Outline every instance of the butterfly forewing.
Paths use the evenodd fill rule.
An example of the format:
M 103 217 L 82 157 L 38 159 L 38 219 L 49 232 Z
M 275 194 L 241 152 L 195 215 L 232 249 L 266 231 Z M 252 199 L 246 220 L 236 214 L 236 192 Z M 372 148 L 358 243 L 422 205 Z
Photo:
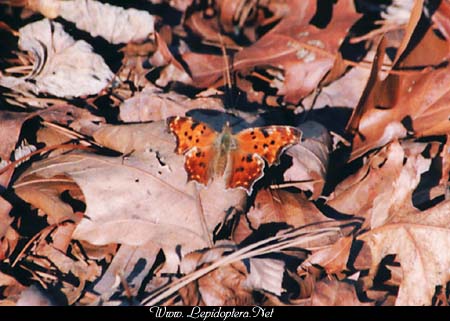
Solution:
M 218 133 L 205 124 L 197 121 L 189 117 L 169 117 L 167 123 L 168 121 L 168 128 L 171 133 L 175 134 L 177 141 L 176 153 L 183 154 L 193 147 L 197 147 L 201 148 L 213 145 L 218 135 Z
M 206 147 L 194 147 L 189 150 L 185 155 L 185 169 L 188 175 L 188 181 L 194 180 L 202 184 L 207 185 L 212 177 L 212 161 L 211 161 L 214 157 L 215 150 L 211 145 Z
M 212 175 L 212 161 L 215 155 L 215 149 L 214 144 L 218 136 L 218 133 L 205 124 L 197 121 L 189 117 L 172 117 L 168 119 L 169 131 L 176 136 L 177 142 L 176 153 L 185 155 L 185 161 L 184 166 L 188 176 L 188 181 L 194 180 L 202 184 L 207 185 Z
M 301 137 L 301 131 L 293 127 L 287 126 L 268 126 L 266 127 L 252 128 L 244 130 L 235 135 L 238 147 L 242 152 L 249 153 L 255 153 L 261 156 L 268 162 L 269 166 L 278 163 L 280 155 L 284 149 L 299 142 Z

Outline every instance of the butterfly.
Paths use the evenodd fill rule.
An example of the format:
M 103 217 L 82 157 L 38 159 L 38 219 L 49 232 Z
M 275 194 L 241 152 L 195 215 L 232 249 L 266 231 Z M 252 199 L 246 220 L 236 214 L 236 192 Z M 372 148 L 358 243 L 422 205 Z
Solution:
M 188 181 L 194 180 L 206 186 L 215 177 L 225 176 L 226 188 L 241 188 L 246 190 L 249 196 L 252 192 L 254 183 L 264 176 L 265 160 L 269 166 L 279 163 L 280 156 L 284 150 L 290 146 L 299 142 L 301 138 L 301 131 L 294 127 L 286 126 L 273 126 L 249 128 L 233 134 L 229 123 L 225 125 L 220 133 L 216 131 L 203 122 L 199 122 L 189 117 L 171 117 L 167 119 L 168 130 L 175 135 L 177 143 L 175 153 L 185 155 L 184 166 L 188 176 Z

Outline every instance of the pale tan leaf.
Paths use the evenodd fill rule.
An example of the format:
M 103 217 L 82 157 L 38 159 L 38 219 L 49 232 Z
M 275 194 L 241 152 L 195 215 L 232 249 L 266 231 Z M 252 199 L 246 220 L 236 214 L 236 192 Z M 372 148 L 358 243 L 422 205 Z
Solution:
M 252 291 L 251 287 L 248 283 L 248 273 L 245 265 L 242 260 L 220 267 L 207 274 L 195 281 L 190 283 L 179 291 L 185 305 L 248 305 L 253 303 Z M 224 254 L 225 248 L 215 248 L 202 253 L 192 253 L 187 255 L 183 260 L 181 268 L 184 273 L 194 272 L 197 269 L 203 266 L 207 266 L 221 258 Z
M 186 112 L 192 109 L 203 109 L 223 111 L 223 103 L 218 98 L 202 98 L 192 99 L 186 96 L 172 92 L 170 94 L 164 93 L 160 90 L 156 88 L 151 88 L 147 86 L 143 90 L 132 97 L 126 100 L 121 104 L 119 118 L 126 123 L 135 122 L 156 121 L 165 119 L 171 116 L 184 116 Z
M 47 93 L 59 97 L 68 97 L 97 94 L 102 89 L 107 86 L 112 77 L 112 73 L 102 57 L 92 52 L 92 48 L 89 44 L 82 40 L 75 41 L 71 36 L 64 31 L 61 24 L 45 19 L 27 25 L 19 30 L 20 34 L 19 45 L 21 49 L 30 53 L 34 59 L 33 71 L 24 77 L 18 78 L 11 76 L 0 76 L 0 85 L 16 91 L 30 91 L 36 94 Z
M 444 286 L 450 279 L 450 252 L 446 250 L 450 245 L 450 202 L 446 201 L 422 213 L 404 213 L 395 217 L 391 222 L 363 234 L 359 238 L 369 245 L 372 256 L 372 265 L 370 269 L 369 277 L 373 278 L 377 272 L 380 262 L 386 255 L 395 254 L 401 265 L 403 276 L 396 301 L 396 305 L 430 305 L 436 286 L 440 285 Z
M 45 292 L 41 289 L 34 285 L 27 288 L 21 293 L 19 298 L 16 303 L 17 306 L 50 306 L 55 305 L 51 297 Z
M 72 207 L 61 199 L 61 193 L 72 190 L 77 190 L 78 186 L 69 177 L 54 177 L 46 179 L 39 177 L 30 176 L 28 177 L 26 182 L 19 183 L 15 185 L 15 190 L 18 196 L 35 207 L 41 209 L 44 213 L 48 215 L 48 220 L 49 224 L 56 224 L 68 219 L 79 221 L 80 216 L 74 212 Z
M 342 213 L 356 215 L 366 218 L 366 223 L 373 227 L 380 226 L 392 215 L 403 209 L 413 210 L 412 197 L 413 192 L 420 181 L 421 174 L 427 171 L 431 163 L 431 159 L 426 159 L 420 154 L 426 146 L 419 143 L 416 147 L 416 151 L 410 151 L 411 154 L 406 157 L 404 148 L 397 142 L 393 142 L 375 154 L 371 156 L 367 163 L 356 173 L 345 180 L 337 186 L 334 193 L 330 198 L 327 204 Z M 364 194 L 364 198 L 359 196 Z
M 101 295 L 101 301 L 109 301 L 116 292 L 120 293 L 125 282 L 128 289 L 129 295 L 136 296 L 140 288 L 150 272 L 160 248 L 153 242 L 138 246 L 132 246 L 123 244 L 114 256 L 113 260 L 105 272 L 95 285 L 94 290 Z M 163 278 L 152 278 L 157 282 L 163 283 Z M 176 266 L 167 270 L 176 271 Z M 153 284 L 154 287 L 160 286 L 163 284 Z M 147 291 L 152 289 L 146 287 Z
M 49 18 L 55 18 L 59 16 L 68 21 L 75 23 L 79 29 L 89 32 L 93 37 L 100 36 L 104 38 L 111 43 L 116 44 L 143 40 L 154 31 L 155 18 L 146 11 L 139 10 L 132 8 L 126 9 L 108 4 L 92 0 L 73 0 L 69 1 L 53 0 L 31 0 L 28 4 L 32 10 L 39 11 Z
M 304 269 L 308 269 L 309 266 L 314 265 L 318 265 L 324 268 L 327 274 L 334 274 L 342 272 L 347 269 L 347 262 L 350 254 L 350 250 L 353 242 L 353 236 L 348 236 L 340 239 L 335 243 L 324 248 L 314 252 L 307 260 L 302 263 L 301 267 Z
M 5 234 L 13 220 L 13 218 L 9 214 L 13 206 L 2 197 L 0 197 L 0 240 Z
M 248 285 L 257 290 L 262 290 L 267 291 L 276 295 L 280 296 L 285 289 L 282 284 L 285 269 L 286 269 L 284 261 L 267 258 L 253 258 L 249 260 L 250 266 L 248 280 Z
M 292 146 L 287 152 L 288 155 L 292 156 L 293 164 L 284 174 L 284 180 L 291 186 L 295 186 L 301 189 L 310 191 L 314 194 L 310 197 L 315 200 L 321 195 L 325 182 L 325 178 L 327 173 L 329 154 L 331 150 L 331 139 L 327 130 L 321 124 L 314 122 L 308 122 L 299 126 L 303 133 L 303 141 L 299 144 Z
M 26 287 L 20 283 L 17 279 L 7 274 L 0 272 L 0 293 L 5 299 L 0 300 L 0 306 L 15 305 L 16 301 L 20 298 L 22 292 Z
M 299 227 L 329 219 L 321 213 L 312 203 L 308 201 L 304 195 L 300 194 L 295 194 L 279 189 L 281 190 L 262 190 L 257 193 L 253 206 L 248 212 L 246 216 L 241 219 L 233 232 L 233 238 L 238 244 L 249 236 L 254 230 L 258 229 L 261 225 L 271 223 L 285 223 L 295 227 Z

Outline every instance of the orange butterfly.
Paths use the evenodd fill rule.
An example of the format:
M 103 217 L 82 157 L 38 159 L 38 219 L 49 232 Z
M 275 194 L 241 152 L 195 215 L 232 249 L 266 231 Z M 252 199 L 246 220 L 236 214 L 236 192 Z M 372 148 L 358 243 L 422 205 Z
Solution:
M 246 129 L 236 134 L 232 134 L 231 128 L 227 122 L 220 133 L 214 130 L 204 123 L 196 121 L 189 117 L 171 117 L 167 119 L 169 131 L 175 135 L 177 142 L 176 153 L 185 155 L 185 169 L 188 175 L 188 181 L 194 180 L 206 186 L 214 177 L 225 176 L 227 188 L 244 188 L 250 196 L 254 183 L 264 175 L 265 160 L 269 165 L 278 164 L 280 155 L 288 147 L 299 142 L 301 138 L 301 131 L 293 127 L 287 126 L 271 126 Z

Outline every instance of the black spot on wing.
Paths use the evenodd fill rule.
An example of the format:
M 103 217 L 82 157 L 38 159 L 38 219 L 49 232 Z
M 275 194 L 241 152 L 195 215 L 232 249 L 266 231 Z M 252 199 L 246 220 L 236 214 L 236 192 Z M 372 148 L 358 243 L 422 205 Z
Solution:
M 248 154 L 246 157 L 246 162 L 250 163 L 251 161 L 252 163 L 253 159 L 252 154 Z
M 269 137 L 269 131 L 268 133 L 267 129 L 263 128 L 261 128 L 261 132 L 264 136 L 265 138 Z

